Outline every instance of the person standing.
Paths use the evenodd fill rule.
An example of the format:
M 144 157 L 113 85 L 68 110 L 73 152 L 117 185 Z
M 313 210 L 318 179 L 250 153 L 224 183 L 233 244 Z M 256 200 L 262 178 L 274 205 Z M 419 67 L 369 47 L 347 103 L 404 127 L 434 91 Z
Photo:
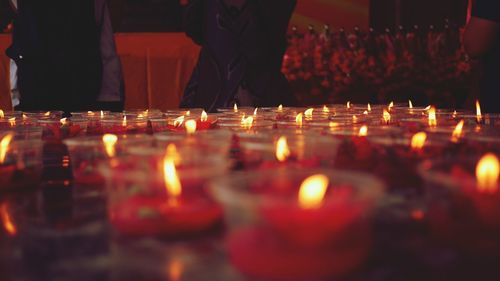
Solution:
M 185 30 L 188 36 L 192 38 L 194 42 L 202 46 L 197 64 L 194 70 L 181 102 L 181 107 L 200 107 L 213 112 L 218 108 L 231 106 L 235 103 L 241 106 L 251 106 L 256 107 L 286 105 L 294 105 L 295 101 L 287 80 L 281 72 L 282 61 L 287 45 L 286 36 L 290 19 L 296 5 L 296 0 L 191 0 L 186 7 L 185 16 Z
M 471 57 L 480 60 L 482 70 L 481 79 L 480 99 L 483 111 L 490 113 L 500 113 L 500 0 L 476 0 L 473 2 L 472 15 L 466 27 L 464 34 L 464 45 L 467 52 Z
M 18 88 L 20 95 L 20 104 L 16 109 L 25 111 L 44 110 L 62 110 L 68 112 L 94 110 L 123 110 L 124 91 L 120 60 L 117 55 L 110 21 L 108 8 L 105 0 L 53 0 L 49 1 L 29 0 L 12 1 L 14 10 L 13 21 L 12 45 L 7 49 L 6 53 L 17 65 Z

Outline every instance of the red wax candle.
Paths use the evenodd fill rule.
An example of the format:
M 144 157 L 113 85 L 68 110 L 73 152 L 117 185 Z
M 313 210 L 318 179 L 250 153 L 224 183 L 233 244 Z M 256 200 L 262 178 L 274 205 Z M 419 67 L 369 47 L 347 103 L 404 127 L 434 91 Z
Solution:
M 197 126 L 197 130 L 204 130 L 215 129 L 217 126 L 217 120 L 216 118 L 208 117 L 209 118 L 205 121 L 201 121 L 203 120 L 201 119 L 196 120 Z

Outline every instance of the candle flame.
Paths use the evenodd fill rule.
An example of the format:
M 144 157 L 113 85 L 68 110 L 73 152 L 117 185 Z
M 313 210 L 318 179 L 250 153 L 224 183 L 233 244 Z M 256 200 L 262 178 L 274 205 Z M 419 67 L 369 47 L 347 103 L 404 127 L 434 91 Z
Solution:
M 340 125 L 339 123 L 330 121 L 329 124 L 329 128 L 332 130 L 334 130 L 340 126 Z
M 372 108 L 369 102 L 367 106 L 367 111 L 370 112 L 372 111 Z
M 235 102 L 233 109 L 234 112 L 238 112 L 238 107 L 236 103 Z
M 1 205 L 0 212 L 0 216 L 3 223 L 3 227 L 7 233 L 8 234 L 11 236 L 15 236 L 17 233 L 17 229 L 8 211 L 8 207 L 6 203 L 5 203 Z
M 165 157 L 170 158 L 168 159 L 173 159 L 175 165 L 179 165 L 180 163 L 180 155 L 175 144 L 169 144 L 166 149 L 166 152 Z
M 327 176 L 319 174 L 305 179 L 301 185 L 299 192 L 299 199 L 298 197 L 300 207 L 304 209 L 316 209 L 321 207 L 324 198 L 329 184 L 329 180 Z
M 415 151 L 421 151 L 424 146 L 427 139 L 427 134 L 424 132 L 419 132 L 412 137 L 411 142 L 411 148 Z
M 351 103 L 349 100 L 346 105 L 347 109 L 350 109 L 351 107 Z
M 413 104 L 411 100 L 407 101 L 409 102 L 409 109 L 413 109 L 414 108 Z
M 252 116 L 247 117 L 243 116 L 242 119 L 241 123 L 242 127 L 244 127 L 246 129 L 251 129 L 253 127 L 254 119 Z
M 115 146 L 118 140 L 118 138 L 116 135 L 110 134 L 104 134 L 102 138 L 106 153 L 108 156 L 108 157 L 112 158 L 116 156 L 116 151 Z
M 203 112 L 201 114 L 201 122 L 207 122 L 208 120 L 208 115 L 203 109 Z
M 454 142 L 458 142 L 462 135 L 464 124 L 464 120 L 461 120 L 457 125 L 454 130 L 452 134 L 452 141 Z
M 368 134 L 368 127 L 365 125 L 361 127 L 359 131 L 358 136 L 362 137 L 366 137 Z
M 276 157 L 278 160 L 278 161 L 282 162 L 286 161 L 291 154 L 288 144 L 287 139 L 285 136 L 281 136 L 277 142 L 276 147 Z
M 184 114 L 183 116 L 181 116 L 175 119 L 174 122 L 174 126 L 177 127 L 181 126 L 184 122 L 185 118 Z
M 283 105 L 281 104 L 279 105 L 277 110 L 279 111 L 277 112 L 282 112 L 283 110 Z
M 67 118 L 62 118 L 61 120 L 60 118 L 60 122 L 63 126 L 64 125 L 67 123 Z
M 479 100 L 476 100 L 476 119 L 478 123 L 481 123 L 482 121 L 482 117 L 481 108 Z
M 189 110 L 185 112 L 185 116 L 189 117 L 191 113 L 191 111 Z
M 424 111 L 428 111 L 433 107 L 430 105 L 425 108 L 424 107 Z
M 391 104 L 388 105 L 388 110 L 391 111 L 394 106 L 394 102 L 393 101 L 389 103 Z
M 5 116 L 4 111 L 0 109 L 0 118 L 4 118 Z
M 312 108 L 307 109 L 304 113 L 304 116 L 308 119 L 312 119 L 313 115 L 313 113 L 314 109 Z
M 256 116 L 257 116 L 258 110 L 258 108 L 255 108 L 253 115 Z
M 498 189 L 498 181 L 500 173 L 500 165 L 498 157 L 494 153 L 489 153 L 482 157 L 478 163 L 476 167 L 477 188 L 480 192 L 489 193 L 495 193 Z
M 104 116 L 104 111 L 101 110 L 100 113 L 100 117 L 103 118 Z
M 122 126 L 125 127 L 127 126 L 127 117 L 126 115 L 123 117 Z
M 435 107 L 431 107 L 429 110 L 428 115 L 428 125 L 431 127 L 436 127 L 437 125 L 436 111 Z
M 385 108 L 383 111 L 383 119 L 385 124 L 389 124 L 391 120 L 391 115 Z
M 17 118 L 13 117 L 8 119 L 10 127 L 12 127 L 16 126 L 16 119 Z
M 23 121 L 24 120 L 29 118 L 28 117 L 27 115 L 23 113 L 22 116 Z
M 197 128 L 197 124 L 195 120 L 189 120 L 185 122 L 186 133 L 187 132 L 189 134 L 194 134 L 196 132 Z
M 354 123 L 358 122 L 357 121 L 357 116 L 355 115 L 352 116 L 353 122 Z
M 369 113 L 366 109 L 363 113 L 364 115 L 368 115 Z
M 138 114 L 137 118 L 144 118 L 144 116 L 141 112 L 140 114 Z
M 322 109 L 323 113 L 329 113 L 330 112 L 329 108 L 325 105 L 323 107 L 323 111 Z
M 48 112 L 44 113 L 44 116 L 48 117 L 49 115 L 50 117 L 51 113 L 50 111 L 46 111 Z
M 14 137 L 14 133 L 10 133 L 6 135 L 0 140 L 0 164 L 4 163 L 5 161 L 8 149 L 11 142 Z
M 304 114 L 300 113 L 298 114 L 297 114 L 296 118 L 296 122 L 297 126 L 302 127 L 303 125 L 303 115 Z
M 457 112 L 455 109 L 452 115 L 453 116 L 451 117 L 455 119 L 457 116 Z
M 169 205 L 176 206 L 178 205 L 178 199 L 182 193 L 182 188 L 181 183 L 176 170 L 174 159 L 167 156 L 165 156 L 163 160 L 163 168 L 164 182 L 168 197 L 168 201 Z
M 88 111 L 87 114 L 89 116 L 93 116 L 96 114 L 92 111 Z

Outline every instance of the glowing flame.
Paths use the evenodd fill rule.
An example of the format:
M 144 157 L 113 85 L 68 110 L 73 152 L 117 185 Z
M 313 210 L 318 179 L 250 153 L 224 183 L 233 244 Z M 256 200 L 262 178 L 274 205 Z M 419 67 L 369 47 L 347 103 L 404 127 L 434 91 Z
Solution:
M 287 139 L 285 136 L 281 136 L 277 142 L 276 147 L 276 158 L 279 160 L 277 161 L 283 162 L 287 160 L 291 153 L 288 144 Z
M 102 138 L 105 150 L 108 157 L 112 158 L 116 156 L 116 151 L 115 146 L 118 140 L 118 138 L 116 135 L 110 134 L 104 134 Z
M 169 198 L 168 203 L 174 206 L 178 205 L 178 199 L 182 193 L 182 188 L 181 183 L 176 170 L 174 159 L 167 156 L 163 160 L 163 171 L 165 187 Z
M 500 165 L 499 160 L 497 156 L 491 153 L 489 153 L 482 157 L 478 163 L 476 167 L 477 188 L 481 192 L 490 193 L 495 193 L 498 189 L 498 182 L 500 171 Z
M 201 114 L 201 122 L 207 122 L 208 120 L 208 115 L 204 110 Z
M 60 122 L 62 125 L 66 125 L 67 121 L 67 118 L 62 118 L 61 120 L 60 118 Z
M 165 156 L 170 159 L 173 159 L 175 165 L 181 164 L 180 163 L 180 155 L 175 144 L 169 144 L 166 149 L 166 153 Z
M 51 113 L 52 112 L 48 111 L 43 115 L 47 117 L 51 115 Z
M 283 105 L 279 105 L 277 111 L 279 112 L 283 112 Z
M 365 125 L 361 127 L 359 131 L 358 136 L 362 137 L 366 137 L 368 134 L 368 127 Z
M 305 179 L 300 188 L 299 195 L 299 199 L 298 197 L 300 207 L 304 209 L 316 209 L 321 207 L 324 198 L 329 184 L 329 180 L 327 176 L 318 174 Z
M 414 108 L 413 104 L 411 100 L 408 101 L 409 105 L 409 109 L 413 109 Z
M 238 107 L 236 103 L 235 102 L 233 109 L 234 112 L 238 112 Z
M 12 127 L 16 126 L 16 119 L 17 118 L 13 117 L 8 119 L 10 127 Z
M 254 119 L 252 116 L 247 117 L 243 116 L 242 119 L 241 123 L 242 127 L 244 127 L 246 129 L 251 129 L 253 125 Z
M 101 109 L 100 113 L 100 117 L 103 118 L 104 117 L 104 113 Z
M 391 111 L 394 106 L 394 102 L 390 102 L 390 104 L 388 106 L 388 110 Z
M 144 116 L 141 112 L 140 114 L 138 114 L 137 118 L 144 118 Z
M 355 115 L 352 116 L 353 123 L 356 123 L 357 121 L 357 116 Z
M 304 114 L 301 113 L 297 114 L 295 121 L 296 119 L 296 122 L 297 126 L 302 127 L 303 125 L 303 115 Z
M 93 116 L 96 114 L 94 112 L 90 111 L 88 111 L 87 114 L 89 116 Z
M 123 118 L 122 125 L 124 127 L 128 126 L 127 125 L 127 119 L 126 114 Z
M 6 232 L 11 236 L 15 236 L 17 233 L 17 229 L 8 211 L 7 204 L 5 203 L 1 205 L 0 210 L 0 216 L 3 223 L 3 226 Z
M 197 124 L 195 120 L 189 120 L 185 122 L 186 133 L 187 132 L 189 134 L 194 134 L 196 132 L 197 128 Z
M 22 115 L 22 119 L 25 119 L 23 120 L 28 119 L 28 116 L 27 115 L 23 113 Z
M 333 121 L 329 122 L 329 127 L 332 131 L 333 130 L 337 129 L 340 125 L 339 123 L 335 122 L 331 122 Z
M 461 120 L 457 125 L 454 130 L 452 134 L 452 141 L 454 142 L 458 142 L 462 135 L 464 124 L 464 120 Z
M 304 116 L 308 119 L 312 119 L 313 115 L 314 108 L 313 110 L 313 108 L 309 108 L 311 109 L 308 109 L 304 112 Z
M 366 109 L 363 113 L 364 115 L 368 115 L 369 113 Z
M 0 118 L 4 118 L 5 116 L 4 111 L 0 109 Z
M 347 109 L 350 109 L 351 107 L 351 103 L 349 100 L 346 105 Z
M 451 117 L 455 119 L 457 116 L 457 112 L 455 109 L 452 115 L 453 116 Z
M 323 111 L 322 109 L 323 113 L 329 113 L 330 112 L 329 108 L 325 105 L 323 107 Z
M 185 118 L 185 116 L 181 116 L 177 118 L 174 121 L 174 126 L 177 127 L 181 126 L 184 122 Z
M 370 103 L 368 103 L 367 107 L 367 111 L 369 112 L 373 111 L 372 110 Z
M 425 132 L 421 132 L 414 135 L 411 140 L 411 148 L 416 151 L 420 151 L 424 146 L 427 139 L 427 135 Z
M 389 124 L 391 120 L 391 116 L 389 112 L 385 109 L 383 111 L 383 117 L 384 123 Z
M 189 116 L 188 117 L 191 115 L 191 111 L 189 109 L 187 112 L 186 110 L 185 116 Z
M 431 107 L 429 110 L 428 115 L 428 125 L 431 127 L 436 127 L 437 125 L 436 111 L 435 107 Z
M 255 108 L 253 115 L 256 116 L 257 116 L 258 110 L 258 108 Z
M 0 164 L 4 163 L 5 161 L 8 149 L 11 142 L 14 137 L 14 133 L 10 133 L 6 135 L 0 140 Z
M 482 117 L 481 108 L 479 100 L 476 100 L 476 119 L 478 123 L 481 123 L 482 121 Z

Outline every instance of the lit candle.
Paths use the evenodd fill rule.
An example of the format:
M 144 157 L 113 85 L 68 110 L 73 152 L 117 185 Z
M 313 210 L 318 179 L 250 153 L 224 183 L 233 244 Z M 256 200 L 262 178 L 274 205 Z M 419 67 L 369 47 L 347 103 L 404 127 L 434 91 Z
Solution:
M 361 127 L 358 134 L 359 137 L 366 137 L 368 134 L 368 127 L 365 125 Z
M 428 111 L 428 123 L 429 127 L 436 127 L 437 125 L 436 111 L 435 107 L 431 107 Z
M 287 138 L 284 136 L 283 136 L 278 139 L 276 146 L 276 158 L 281 162 L 285 162 L 290 157 L 291 153 L 288 145 Z
M 110 134 L 104 134 L 102 138 L 106 153 L 109 158 L 112 158 L 116 156 L 116 149 L 115 147 L 118 140 L 118 138 L 116 135 Z
M 0 205 L 0 218 L 2 222 L 4 230 L 5 230 L 7 234 L 11 236 L 15 236 L 17 233 L 17 228 L 8 210 L 8 206 L 7 203 L 4 203 Z
M 185 122 L 185 125 L 186 133 L 190 135 L 195 133 L 197 129 L 197 122 L 194 120 L 189 120 Z
M 482 115 L 481 108 L 479 100 L 476 100 L 476 120 L 478 124 L 481 124 L 483 120 Z
M 411 140 L 411 149 L 416 152 L 418 152 L 422 151 L 423 148 L 427 139 L 427 135 L 425 132 L 421 132 L 414 135 Z
M 457 125 L 452 133 L 452 139 L 451 137 L 452 142 L 458 142 L 462 136 L 464 124 L 464 120 L 461 120 Z

